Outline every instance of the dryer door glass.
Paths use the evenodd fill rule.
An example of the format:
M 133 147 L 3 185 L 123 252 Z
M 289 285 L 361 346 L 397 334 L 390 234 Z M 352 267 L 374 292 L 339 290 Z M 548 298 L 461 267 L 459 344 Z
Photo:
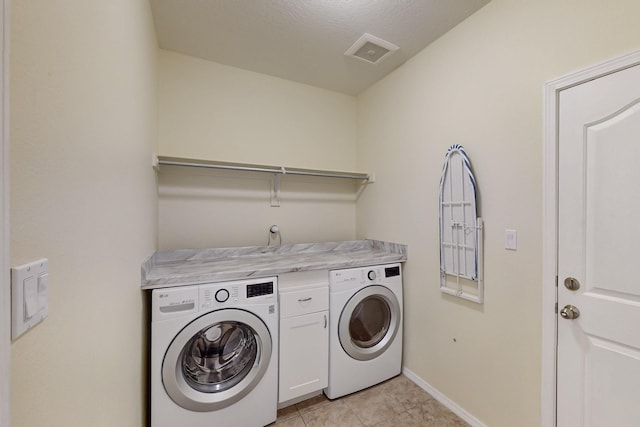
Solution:
M 338 323 L 338 336 L 341 346 L 348 355 L 357 360 L 371 360 L 382 354 L 392 343 L 401 324 L 401 308 L 398 300 L 390 289 L 379 285 L 372 285 L 363 288 L 351 297 L 342 310 Z
M 386 335 L 391 323 L 391 310 L 387 302 L 377 295 L 367 297 L 356 306 L 351 315 L 349 326 L 349 331 L 354 344 L 362 348 L 369 348 L 374 346 L 380 342 Z
M 255 337 L 256 332 L 250 327 L 241 323 L 229 321 L 214 324 L 201 330 L 185 345 L 182 356 L 182 368 L 184 376 L 188 384 L 197 391 L 208 393 L 214 393 L 224 391 L 234 386 L 244 378 L 254 365 L 258 352 L 258 347 Z

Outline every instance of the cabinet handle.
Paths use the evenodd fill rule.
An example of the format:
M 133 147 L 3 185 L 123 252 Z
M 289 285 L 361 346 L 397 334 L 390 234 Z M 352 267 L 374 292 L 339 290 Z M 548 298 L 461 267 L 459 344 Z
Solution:
M 306 297 L 308 298 L 303 298 L 297 300 L 300 302 L 304 302 L 309 301 L 313 298 L 311 297 Z
M 326 330 L 327 326 L 327 316 L 325 313 L 324 318 L 324 327 Z

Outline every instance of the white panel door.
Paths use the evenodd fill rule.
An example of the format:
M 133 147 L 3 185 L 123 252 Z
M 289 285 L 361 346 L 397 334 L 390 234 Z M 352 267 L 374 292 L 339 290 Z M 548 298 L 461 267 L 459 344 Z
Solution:
M 558 161 L 558 276 L 557 423 L 558 427 L 601 426 L 640 427 L 640 64 L 626 69 L 562 91 L 559 98 Z M 568 289 L 563 282 L 572 277 L 579 286 L 576 290 Z

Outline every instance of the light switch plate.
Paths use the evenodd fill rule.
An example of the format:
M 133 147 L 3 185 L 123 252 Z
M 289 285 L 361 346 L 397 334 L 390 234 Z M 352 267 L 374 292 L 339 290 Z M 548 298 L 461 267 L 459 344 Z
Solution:
M 511 230 L 507 229 L 506 231 L 505 229 L 505 249 L 510 250 L 517 250 L 517 231 L 515 230 Z
M 40 259 L 40 260 L 19 266 L 11 268 L 12 296 L 12 340 L 16 339 L 37 324 L 46 318 L 48 314 L 48 259 Z

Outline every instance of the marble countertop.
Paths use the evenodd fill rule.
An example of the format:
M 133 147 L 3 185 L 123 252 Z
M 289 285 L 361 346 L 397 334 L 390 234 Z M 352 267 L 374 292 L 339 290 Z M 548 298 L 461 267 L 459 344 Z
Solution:
M 169 250 L 156 252 L 142 264 L 141 275 L 141 289 L 149 289 L 261 277 L 306 270 L 325 270 L 400 262 L 407 261 L 407 246 L 398 244 L 372 240 L 359 240 L 340 242 L 293 244 L 288 245 L 226 248 Z

